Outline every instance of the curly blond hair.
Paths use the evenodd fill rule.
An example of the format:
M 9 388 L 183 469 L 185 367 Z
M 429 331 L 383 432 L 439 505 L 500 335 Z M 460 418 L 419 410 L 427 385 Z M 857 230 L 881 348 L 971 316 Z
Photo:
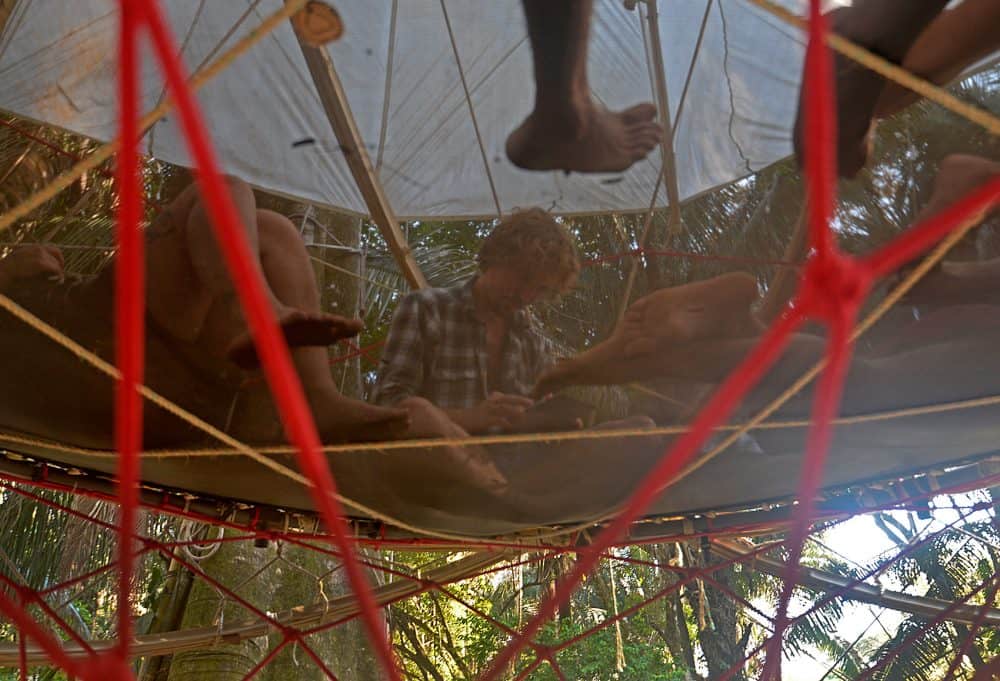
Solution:
M 544 210 L 537 207 L 514 212 L 504 217 L 483 242 L 477 257 L 480 270 L 485 271 L 491 267 L 499 265 L 509 267 L 530 277 L 552 273 L 561 284 L 561 290 L 565 291 L 572 286 L 580 269 L 580 263 L 574 242 L 567 229 Z

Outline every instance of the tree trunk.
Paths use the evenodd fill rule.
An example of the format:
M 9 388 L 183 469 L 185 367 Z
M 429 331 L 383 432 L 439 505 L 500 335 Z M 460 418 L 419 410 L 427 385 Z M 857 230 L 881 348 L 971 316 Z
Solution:
M 745 657 L 746 639 L 740 635 L 739 624 L 740 609 L 731 597 L 704 582 L 700 582 L 701 595 L 698 586 L 688 591 L 689 604 L 698 615 L 700 629 L 698 637 L 709 669 L 709 678 L 719 678 Z M 706 557 L 697 547 L 687 547 L 685 554 L 688 565 L 703 567 L 719 560 L 710 556 Z M 732 589 L 734 571 L 732 566 L 713 571 L 713 579 Z M 735 681 L 743 681 L 746 677 L 741 669 L 731 677 Z
M 261 195 L 257 204 L 289 216 L 300 232 L 312 257 L 323 311 L 354 317 L 359 315 L 359 279 L 345 272 L 359 273 L 360 219 L 296 203 L 276 197 Z M 349 591 L 342 570 L 331 571 L 337 566 L 326 555 L 286 544 L 282 553 L 288 563 L 298 568 L 282 569 L 273 580 L 274 611 L 320 601 L 325 597 L 336 597 Z M 362 624 L 355 620 L 310 637 L 306 642 L 340 681 L 377 681 L 383 678 Z M 289 646 L 278 655 L 259 676 L 262 681 L 283 681 L 287 679 L 325 679 L 325 675 L 304 652 Z M 361 382 L 359 357 L 332 364 L 331 370 L 338 388 L 345 396 L 360 397 Z M 343 344 L 330 348 L 331 358 L 348 353 L 348 347 Z M 320 591 L 317 577 L 329 573 Z
M 207 678 L 216 681 L 241 681 L 261 657 L 267 646 L 263 639 L 251 639 L 238 644 L 182 653 L 172 657 L 168 681 L 202 681 Z M 254 547 L 251 542 L 222 542 L 217 552 L 200 563 L 199 567 L 207 574 L 258 607 L 268 609 L 270 586 L 263 578 L 253 579 L 241 586 L 242 582 L 264 566 L 268 558 L 268 552 Z M 181 624 L 181 629 L 210 626 L 249 620 L 254 618 L 245 608 L 228 598 L 224 600 L 216 589 L 196 576 Z

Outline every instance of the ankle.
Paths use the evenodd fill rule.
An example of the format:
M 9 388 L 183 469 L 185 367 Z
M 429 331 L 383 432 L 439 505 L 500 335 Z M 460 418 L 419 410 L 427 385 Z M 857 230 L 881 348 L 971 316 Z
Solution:
M 534 113 L 536 120 L 543 123 L 550 133 L 574 139 L 580 139 L 586 134 L 590 118 L 589 113 L 593 106 L 588 93 L 581 93 L 574 91 L 567 91 L 558 94 L 536 98 Z

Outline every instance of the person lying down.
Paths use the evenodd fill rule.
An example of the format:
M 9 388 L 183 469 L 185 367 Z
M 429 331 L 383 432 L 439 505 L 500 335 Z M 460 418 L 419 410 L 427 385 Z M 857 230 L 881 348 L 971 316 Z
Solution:
M 632 304 L 610 338 L 581 354 L 559 361 L 540 378 L 533 391 L 538 395 L 552 393 L 576 384 L 620 384 L 657 378 L 718 384 L 735 368 L 794 293 L 794 280 L 773 283 L 767 300 L 761 302 L 755 277 L 741 271 L 706 280 L 653 292 Z M 919 370 L 919 356 L 890 363 L 865 364 L 870 359 L 901 356 L 916 347 L 940 344 L 967 332 L 975 334 L 1000 328 L 1000 259 L 976 263 L 946 263 L 911 292 L 909 302 L 926 309 L 920 320 L 888 329 L 855 360 L 855 372 L 870 371 L 869 382 L 876 386 L 881 372 L 888 383 L 891 372 Z M 943 161 L 930 200 L 920 217 L 932 216 L 978 186 L 1000 175 L 1000 164 L 971 156 L 950 156 Z M 788 353 L 812 360 L 821 357 L 826 341 L 821 337 L 801 332 L 793 338 Z

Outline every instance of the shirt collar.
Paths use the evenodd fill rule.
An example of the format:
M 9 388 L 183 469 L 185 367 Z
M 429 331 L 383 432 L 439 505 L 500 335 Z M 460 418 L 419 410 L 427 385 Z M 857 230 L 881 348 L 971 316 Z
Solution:
M 479 277 L 478 273 L 462 284 L 458 286 L 458 298 L 460 305 L 468 311 L 470 315 L 474 315 L 475 311 L 475 304 L 473 294 L 473 288 Z M 531 316 L 526 308 L 515 312 L 511 320 L 511 328 L 521 330 L 530 328 L 531 324 Z

